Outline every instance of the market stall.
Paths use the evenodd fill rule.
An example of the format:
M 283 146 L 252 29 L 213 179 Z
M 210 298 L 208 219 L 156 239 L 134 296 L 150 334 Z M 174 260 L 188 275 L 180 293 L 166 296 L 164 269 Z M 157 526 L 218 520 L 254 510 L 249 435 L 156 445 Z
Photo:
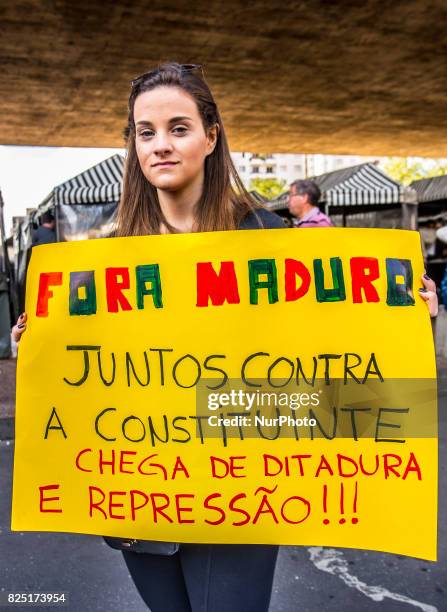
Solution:
M 31 212 L 22 220 L 16 224 L 13 230 L 14 252 L 14 268 L 17 285 L 17 293 L 18 311 L 23 310 L 25 289 L 26 272 L 31 254 L 33 234 L 45 212 L 52 211 L 55 221 L 55 241 L 70 241 L 106 237 L 112 232 L 113 221 L 121 193 L 124 159 L 121 155 L 116 154 L 55 187 L 39 206 Z
M 416 229 L 417 204 L 416 193 L 412 188 L 406 187 L 395 181 L 378 168 L 375 163 L 367 163 L 316 176 L 310 178 L 317 183 L 322 193 L 319 206 L 331 219 L 336 226 L 397 228 L 402 227 Z M 269 202 L 268 207 L 282 216 L 291 218 L 287 207 L 288 191 L 276 199 Z
M 447 259 L 447 244 L 437 236 L 437 231 L 447 225 L 447 175 L 413 181 L 410 186 L 416 191 L 419 204 L 418 209 L 418 228 L 421 235 L 425 253 L 427 273 L 436 283 L 439 288 L 444 277 Z

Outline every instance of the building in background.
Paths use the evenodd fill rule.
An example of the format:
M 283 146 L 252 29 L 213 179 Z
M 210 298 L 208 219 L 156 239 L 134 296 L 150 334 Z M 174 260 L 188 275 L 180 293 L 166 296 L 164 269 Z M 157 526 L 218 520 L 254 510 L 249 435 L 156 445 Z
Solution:
M 263 155 L 244 152 L 234 152 L 231 157 L 246 188 L 251 189 L 250 182 L 254 179 L 275 179 L 280 182 L 285 181 L 285 188 L 295 180 L 326 173 L 336 170 L 378 160 L 381 161 L 386 158 L 356 156 L 352 155 L 294 154 L 274 154 L 268 153 Z

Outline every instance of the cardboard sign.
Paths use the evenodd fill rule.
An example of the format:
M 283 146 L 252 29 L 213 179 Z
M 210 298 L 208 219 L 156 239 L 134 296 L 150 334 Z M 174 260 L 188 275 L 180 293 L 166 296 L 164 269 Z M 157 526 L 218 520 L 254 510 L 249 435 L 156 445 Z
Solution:
M 63 531 L 164 541 L 317 545 L 365 548 L 436 560 L 437 474 L 436 368 L 429 312 L 418 293 L 423 267 L 418 234 L 404 230 L 331 229 L 264 230 L 104 239 L 35 247 L 28 272 L 26 308 L 30 322 L 19 347 L 12 529 L 17 530 Z

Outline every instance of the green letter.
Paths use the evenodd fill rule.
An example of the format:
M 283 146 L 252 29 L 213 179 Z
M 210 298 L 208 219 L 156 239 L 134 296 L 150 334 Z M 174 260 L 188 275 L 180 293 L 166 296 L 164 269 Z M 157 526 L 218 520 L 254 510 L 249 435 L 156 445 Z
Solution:
M 321 259 L 314 259 L 314 269 L 316 292 L 316 297 L 318 302 L 327 302 L 344 301 L 346 297 L 342 263 L 340 257 L 334 257 L 330 259 L 330 264 L 332 275 L 333 289 L 326 289 L 324 285 L 324 272 Z
M 82 271 L 78 272 L 70 272 L 70 279 L 69 308 L 70 315 L 88 315 L 95 314 L 97 309 L 96 298 L 96 291 L 95 286 L 94 271 Z
M 275 259 L 257 259 L 248 261 L 249 269 L 250 303 L 251 304 L 258 305 L 258 290 L 261 288 L 268 288 L 268 299 L 270 304 L 278 301 L 277 274 Z M 267 280 L 259 280 L 259 276 L 263 274 L 267 275 Z
M 410 260 L 393 258 L 386 258 L 387 284 L 387 304 L 391 306 L 405 306 L 414 305 L 415 301 L 411 294 L 413 282 L 413 276 L 411 262 Z
M 137 305 L 138 309 L 144 309 L 144 295 L 153 295 L 153 303 L 156 308 L 163 308 L 162 299 L 162 290 L 158 264 L 152 264 L 148 265 L 141 265 L 136 267 L 137 299 Z M 149 281 L 152 285 L 149 290 L 146 285 Z

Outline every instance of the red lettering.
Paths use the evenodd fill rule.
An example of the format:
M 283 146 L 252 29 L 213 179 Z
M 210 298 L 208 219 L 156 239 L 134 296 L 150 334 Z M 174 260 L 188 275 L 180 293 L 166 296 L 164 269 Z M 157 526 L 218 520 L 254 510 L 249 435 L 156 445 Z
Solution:
M 389 478 L 389 473 L 391 473 L 399 478 L 400 476 L 399 472 L 395 468 L 401 465 L 402 461 L 401 457 L 397 455 L 393 454 L 384 454 L 383 458 L 384 460 L 384 471 L 385 479 Z M 391 461 L 392 457 L 398 461 L 396 462 Z
M 298 524 L 306 520 L 310 513 L 310 509 L 311 509 L 309 501 L 301 497 L 297 496 L 293 496 L 286 499 L 283 503 L 281 507 L 281 516 L 286 522 L 294 524 Z M 285 514 L 285 509 L 287 504 L 293 500 L 296 500 L 303 504 L 307 510 L 304 517 L 297 520 L 293 520 L 288 518 Z
M 87 448 L 80 451 L 77 456 L 75 461 L 77 469 L 78 469 L 85 472 L 91 472 L 94 470 L 84 468 L 80 465 L 79 461 L 82 455 L 88 452 L 92 452 L 92 450 L 91 448 Z
M 420 467 L 415 456 L 413 452 L 412 453 L 411 451 L 409 460 L 406 468 L 404 473 L 402 477 L 403 480 L 405 480 L 409 472 L 416 472 L 418 480 L 422 480 L 422 476 L 421 472 Z
M 320 463 L 319 464 L 316 472 L 315 477 L 319 477 L 319 474 L 322 469 L 328 470 L 329 475 L 333 476 L 333 471 L 329 463 L 326 459 L 324 455 L 321 455 Z
M 60 496 L 48 497 L 44 496 L 45 491 L 55 490 L 59 490 L 60 485 L 56 484 L 51 485 L 39 486 L 39 498 L 40 496 L 39 504 L 39 508 L 41 513 L 62 513 L 62 509 L 58 508 L 44 508 L 44 503 L 55 501 L 60 501 Z
M 313 456 L 309 454 L 305 454 L 303 455 L 292 455 L 291 458 L 293 459 L 297 459 L 299 466 L 300 476 L 304 476 L 304 467 L 302 461 L 304 459 L 308 459 L 312 457 Z
M 107 306 L 109 312 L 118 312 L 120 307 L 124 311 L 133 310 L 127 299 L 122 292 L 130 288 L 129 268 L 121 267 L 119 268 L 106 268 L 106 284 Z
M 93 508 L 101 512 L 105 519 L 107 519 L 107 515 L 105 511 L 99 506 L 104 502 L 105 498 L 105 494 L 99 487 L 89 486 L 89 516 L 92 517 L 93 515 Z M 93 502 L 93 497 L 95 492 L 101 494 L 101 501 Z
M 281 460 L 274 456 L 267 454 L 263 454 L 264 464 L 264 476 L 275 476 L 279 474 L 282 470 L 283 466 Z M 276 462 L 277 470 L 272 472 L 270 466 L 271 461 Z
M 377 290 L 372 283 L 379 278 L 379 266 L 377 258 L 365 257 L 355 257 L 350 259 L 350 263 L 352 283 L 352 294 L 354 303 L 363 303 L 362 291 L 365 293 L 366 302 L 379 302 L 380 300 Z
M 187 478 L 191 477 L 190 476 L 186 467 L 179 456 L 177 456 L 175 464 L 173 470 L 171 479 L 174 480 L 177 474 L 177 470 L 183 472 L 186 477 Z
M 246 456 L 231 456 L 230 459 L 230 473 L 233 478 L 243 478 L 247 476 L 244 474 L 236 474 L 236 470 L 244 470 L 245 468 L 244 464 L 238 465 L 237 466 L 236 460 L 242 460 L 246 459 Z
M 131 517 L 134 522 L 135 521 L 136 511 L 146 506 L 150 498 L 143 492 L 138 490 L 130 490 L 130 495 Z M 139 496 L 143 498 L 143 502 L 139 505 L 136 504 L 136 497 Z
M 246 459 L 246 456 L 229 456 L 228 461 L 218 457 L 210 456 L 212 475 L 215 479 L 216 478 L 222 479 L 229 475 L 233 478 L 242 478 L 247 476 L 243 474 L 240 475 L 235 472 L 237 471 L 246 469 L 244 465 L 238 465 L 235 460 L 242 460 Z M 223 468 L 224 473 L 221 475 L 218 474 L 217 468 L 220 464 Z
M 285 259 L 285 295 L 286 301 L 294 301 L 304 296 L 308 292 L 311 280 L 311 276 L 307 267 L 300 261 L 293 259 Z M 296 279 L 297 275 L 301 279 L 301 283 L 299 287 L 296 286 Z
M 212 505 L 210 501 L 216 498 L 220 498 L 223 496 L 219 493 L 214 493 L 207 496 L 204 501 L 204 508 L 217 511 L 220 515 L 219 519 L 212 521 L 205 518 L 205 522 L 211 525 L 216 525 L 220 524 L 224 521 L 226 516 L 224 511 L 220 507 Z
M 378 455 L 375 455 L 375 466 L 374 471 L 370 472 L 367 471 L 364 465 L 363 460 L 363 456 L 361 453 L 359 459 L 360 468 L 363 474 L 368 476 L 373 475 L 378 471 L 379 467 L 379 459 Z
M 185 507 L 180 505 L 181 499 L 186 498 L 194 498 L 194 494 L 175 494 L 176 507 L 177 519 L 179 524 L 186 523 L 195 523 L 195 519 L 187 519 L 182 517 L 181 513 L 186 512 L 192 512 L 193 508 L 191 507 Z
M 212 305 L 222 305 L 225 301 L 230 304 L 236 304 L 240 303 L 237 280 L 234 264 L 231 260 L 226 262 L 221 262 L 219 274 L 216 273 L 211 262 L 201 262 L 197 263 L 197 301 L 196 305 L 199 307 L 207 307 L 210 298 Z
M 224 460 L 218 457 L 212 456 L 210 456 L 211 465 L 212 477 L 220 479 L 225 478 L 228 474 L 230 470 L 229 464 Z M 220 476 L 217 472 L 217 466 L 219 466 L 219 464 L 223 467 L 224 471 L 225 472 L 221 475 Z
M 111 466 L 111 473 L 115 475 L 115 450 L 113 449 L 111 450 L 112 458 L 108 461 L 104 458 L 102 449 L 100 449 L 99 452 L 99 469 L 101 474 L 103 474 L 104 473 L 103 466 L 107 466 L 107 465 Z
M 150 463 L 150 459 L 158 456 L 156 453 L 144 458 L 139 464 L 138 467 L 138 472 L 144 475 L 155 475 L 158 473 L 153 471 L 152 472 L 144 471 L 143 467 L 147 462 L 149 467 L 158 467 L 163 474 L 164 481 L 168 479 L 168 474 L 166 469 L 163 465 L 156 463 Z
M 48 317 L 48 302 L 50 297 L 53 297 L 53 292 L 48 288 L 51 286 L 61 285 L 63 277 L 62 272 L 40 273 L 38 294 L 36 310 L 36 316 L 41 317 Z
M 270 514 L 276 524 L 279 522 L 273 509 L 266 495 L 263 495 L 261 503 L 253 519 L 253 524 L 257 524 L 259 518 L 261 514 Z
M 237 512 L 245 516 L 245 519 L 237 522 L 233 520 L 232 524 L 235 526 L 239 526 L 247 524 L 250 520 L 250 514 L 245 510 L 241 508 L 237 508 L 235 505 L 239 499 L 244 499 L 247 497 L 245 493 L 241 493 L 230 499 L 229 507 L 233 512 Z
M 152 462 L 151 464 L 149 460 L 158 455 L 156 453 L 146 457 L 139 463 L 138 468 L 138 472 L 144 475 L 155 475 L 156 473 L 157 472 L 152 472 L 144 471 L 143 466 L 147 463 L 149 468 L 153 466 Z
M 135 472 L 131 470 L 127 470 L 123 469 L 124 464 L 125 465 L 133 465 L 133 461 L 125 461 L 124 458 L 125 455 L 130 455 L 134 456 L 137 454 L 136 451 L 121 451 L 120 454 L 120 458 L 119 469 L 120 473 L 124 473 L 131 474 Z
M 339 475 L 342 477 L 352 477 L 356 475 L 358 471 L 358 466 L 356 462 L 350 457 L 339 454 L 337 454 L 338 466 Z M 352 464 L 354 472 L 349 473 L 343 469 L 343 463 Z
M 117 515 L 113 514 L 113 510 L 115 507 L 122 508 L 124 507 L 124 504 L 115 502 L 113 502 L 113 497 L 116 496 L 121 496 L 126 495 L 126 492 L 122 491 L 110 491 L 109 496 L 109 514 L 110 518 L 117 519 L 123 519 L 127 518 L 123 515 Z
M 170 503 L 168 495 L 161 493 L 151 493 L 151 499 L 153 510 L 153 517 L 154 523 L 158 523 L 157 515 L 159 514 L 163 517 L 170 523 L 174 522 L 167 514 L 162 511 L 167 508 Z M 159 506 L 157 505 L 156 498 L 162 498 L 165 503 Z

